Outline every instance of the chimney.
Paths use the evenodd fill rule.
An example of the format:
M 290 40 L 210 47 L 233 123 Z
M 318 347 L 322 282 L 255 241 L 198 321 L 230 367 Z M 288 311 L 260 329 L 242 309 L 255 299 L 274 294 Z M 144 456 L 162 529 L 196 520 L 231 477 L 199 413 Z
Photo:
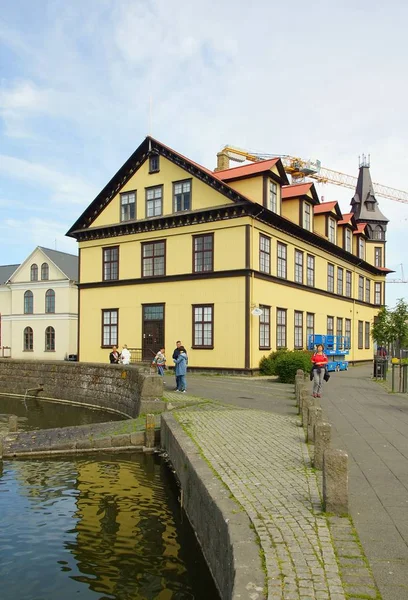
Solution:
M 227 154 L 225 152 L 221 151 L 222 152 L 217 153 L 217 166 L 214 170 L 214 172 L 224 170 L 229 168 L 229 158 Z

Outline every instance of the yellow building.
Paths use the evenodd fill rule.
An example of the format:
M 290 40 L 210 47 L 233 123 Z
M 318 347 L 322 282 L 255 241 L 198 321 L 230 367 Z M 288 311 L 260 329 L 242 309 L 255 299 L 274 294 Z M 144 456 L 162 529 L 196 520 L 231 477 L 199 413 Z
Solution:
M 370 326 L 384 300 L 386 218 L 380 212 L 373 194 L 368 165 L 362 165 L 350 214 L 343 216 L 336 202 L 320 203 L 312 183 L 290 185 L 280 159 L 276 158 L 234 168 L 210 171 L 148 136 L 70 229 L 68 235 L 78 239 L 80 263 L 79 304 L 79 356 L 82 361 L 105 361 L 113 343 L 143 349 L 143 356 L 149 360 L 160 347 L 167 347 L 168 363 L 177 339 L 187 347 L 190 367 L 247 371 L 257 370 L 262 356 L 279 347 L 305 348 L 308 335 L 314 333 L 346 335 L 351 338 L 350 361 L 368 360 L 372 357 Z

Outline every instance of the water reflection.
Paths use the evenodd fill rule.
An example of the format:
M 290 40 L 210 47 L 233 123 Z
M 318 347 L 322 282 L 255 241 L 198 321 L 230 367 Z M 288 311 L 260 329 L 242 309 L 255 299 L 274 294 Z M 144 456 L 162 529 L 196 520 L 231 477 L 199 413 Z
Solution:
M 74 597 L 127 600 L 214 600 L 218 597 L 192 532 L 186 522 L 182 523 L 174 483 L 165 467 L 157 457 L 139 455 L 115 457 L 106 456 L 99 460 L 57 461 L 33 461 L 5 463 L 3 475 L 0 479 L 0 508 L 3 524 L 0 530 L 0 579 L 2 583 L 2 597 L 23 600 L 70 600 Z
M 24 400 L 22 397 L 0 396 L 0 433 L 4 432 L 8 430 L 8 422 L 10 413 L 18 416 L 18 427 L 19 431 L 25 430 L 44 429 L 80 425 L 112 421 L 123 420 L 123 416 L 106 411 L 61 403 L 45 401 L 30 397 Z

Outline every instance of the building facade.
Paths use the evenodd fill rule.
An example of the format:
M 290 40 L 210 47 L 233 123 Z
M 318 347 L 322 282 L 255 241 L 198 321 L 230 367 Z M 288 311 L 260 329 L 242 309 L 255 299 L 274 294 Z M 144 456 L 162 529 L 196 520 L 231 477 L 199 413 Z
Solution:
M 377 236 L 365 217 L 361 221 L 355 201 L 349 214 L 343 216 L 337 202 L 320 203 L 312 183 L 290 185 L 279 158 L 227 169 L 211 171 L 202 167 L 148 136 L 69 230 L 68 235 L 78 239 L 80 264 L 79 357 L 85 361 L 105 361 L 113 343 L 143 349 L 143 356 L 149 361 L 159 347 L 166 346 L 169 357 L 177 339 L 186 346 L 191 367 L 252 371 L 257 369 L 262 356 L 278 348 L 305 348 L 308 333 L 341 334 L 351 337 L 350 361 L 366 360 L 372 358 L 371 324 L 384 300 L 386 218 L 382 224 L 383 237 Z M 359 203 L 366 201 L 367 175 L 365 166 L 360 168 Z
M 77 354 L 78 304 L 78 257 L 73 255 L 41 247 L 37 247 L 21 265 L 0 266 L 0 356 L 16 358 L 31 358 L 39 360 L 61 360 Z

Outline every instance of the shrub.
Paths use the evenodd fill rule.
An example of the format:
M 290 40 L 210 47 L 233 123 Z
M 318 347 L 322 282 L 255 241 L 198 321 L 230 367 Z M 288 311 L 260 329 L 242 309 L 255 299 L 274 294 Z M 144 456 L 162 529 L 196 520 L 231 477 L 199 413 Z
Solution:
M 267 356 L 262 357 L 259 364 L 260 370 L 261 375 L 277 375 L 276 370 L 276 363 L 279 357 L 288 352 L 286 349 L 281 349 L 271 353 Z
M 279 380 L 284 383 L 294 383 L 297 369 L 301 369 L 307 373 L 311 370 L 312 365 L 311 358 L 311 353 L 307 351 L 297 350 L 293 351 L 287 351 L 276 358 L 275 365 L 276 374 L 279 376 Z

